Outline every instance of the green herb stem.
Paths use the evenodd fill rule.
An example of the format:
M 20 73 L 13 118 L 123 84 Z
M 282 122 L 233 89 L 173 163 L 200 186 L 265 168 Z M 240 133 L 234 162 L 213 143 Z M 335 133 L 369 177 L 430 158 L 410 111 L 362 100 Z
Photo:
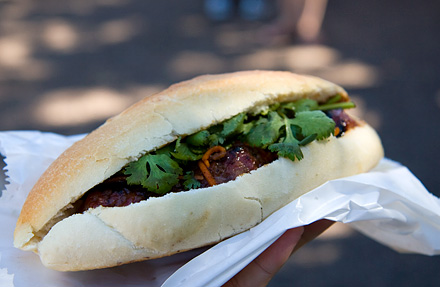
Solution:
M 346 109 L 355 108 L 356 106 L 353 102 L 349 101 L 351 102 L 344 102 L 334 103 L 319 105 L 317 109 L 324 111 L 326 110 L 339 109 Z
M 331 97 L 327 102 L 326 100 L 325 104 L 332 104 L 337 103 L 341 101 L 342 97 L 340 94 L 336 94 L 338 95 Z

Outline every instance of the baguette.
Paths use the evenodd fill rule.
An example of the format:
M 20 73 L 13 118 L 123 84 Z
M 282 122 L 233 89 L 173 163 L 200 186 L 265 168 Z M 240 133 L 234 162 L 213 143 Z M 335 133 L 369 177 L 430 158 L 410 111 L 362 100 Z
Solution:
M 276 103 L 289 102 L 307 98 L 321 103 L 338 94 L 345 101 L 349 100 L 346 91 L 337 85 L 318 78 L 277 71 L 245 71 L 226 74 L 202 76 L 176 84 L 157 94 L 147 97 L 116 116 L 107 120 L 104 124 L 68 149 L 47 169 L 29 193 L 18 219 L 14 235 L 14 246 L 37 253 L 46 267 L 62 271 L 72 271 L 104 268 L 142 260 L 157 258 L 216 243 L 253 227 L 283 206 L 327 181 L 368 171 L 376 165 L 383 156 L 383 149 L 377 133 L 365 122 L 356 119 L 357 125 L 339 137 L 331 136 L 323 140 L 316 140 L 302 147 L 303 159 L 293 161 L 283 157 L 228 182 L 204 188 L 193 189 L 183 192 L 173 192 L 121 207 L 108 207 L 100 206 L 78 213 L 78 203 L 84 194 L 145 154 L 157 150 L 178 139 L 223 122 L 243 112 L 254 114 Z

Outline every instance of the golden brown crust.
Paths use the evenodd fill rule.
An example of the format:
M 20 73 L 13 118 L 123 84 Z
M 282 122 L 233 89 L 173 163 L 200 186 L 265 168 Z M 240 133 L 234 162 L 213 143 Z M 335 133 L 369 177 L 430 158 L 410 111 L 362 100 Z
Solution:
M 171 142 L 181 135 L 187 135 L 222 121 L 244 111 L 252 111 L 275 102 L 291 101 L 307 97 L 320 101 L 324 101 L 335 94 L 339 94 L 348 99 L 346 92 L 338 86 L 318 78 L 298 75 L 287 72 L 257 71 L 247 71 L 227 74 L 203 76 L 184 82 L 173 85 L 164 91 L 140 101 L 122 113 L 110 119 L 103 125 L 65 151 L 48 169 L 42 176 L 31 191 L 19 217 L 14 237 L 14 245 L 20 248 L 46 254 L 60 241 L 52 230 L 46 235 L 52 226 L 61 219 L 69 215 L 69 207 L 88 190 L 121 169 L 124 165 L 143 154 Z M 99 267 L 75 265 L 77 269 L 106 267 L 121 261 L 126 262 L 154 256 L 158 257 L 184 249 L 194 248 L 194 240 L 180 244 L 174 242 L 175 247 L 167 245 L 155 247 L 153 243 L 138 237 L 139 231 L 130 230 L 124 233 L 116 227 L 117 242 L 128 245 L 121 249 L 130 247 L 134 250 L 123 254 L 114 262 L 98 263 Z M 86 217 L 96 224 L 103 223 L 105 228 L 125 225 L 121 223 L 115 223 L 116 216 L 106 209 L 99 208 L 89 214 L 71 216 L 62 222 L 82 222 L 76 218 Z M 120 209 L 112 209 L 129 217 L 139 206 L 150 205 L 153 200 L 149 200 L 143 203 Z M 215 238 L 206 238 L 200 235 L 195 245 L 200 246 L 234 234 L 226 230 L 223 235 Z M 376 134 L 375 140 L 371 144 L 376 152 L 376 156 L 367 167 L 370 168 L 381 158 L 381 146 Z M 249 200 L 250 196 L 246 201 L 252 210 L 258 210 L 258 219 L 261 220 L 261 206 L 258 200 Z M 243 216 L 241 224 L 245 228 L 257 223 L 252 219 Z M 168 233 L 182 235 L 175 241 L 182 242 L 183 234 L 172 229 Z M 213 212 L 200 208 L 208 213 L 199 214 L 199 218 L 212 218 L 206 214 Z M 55 226 L 54 230 L 63 230 L 64 234 L 69 234 L 68 230 Z M 226 184 L 212 190 L 228 188 Z M 245 230 L 234 226 L 234 232 Z M 355 168 L 356 173 L 368 170 Z M 91 219 L 92 214 L 100 220 Z M 144 252 L 148 248 L 148 255 Z M 356 159 L 356 165 L 360 164 Z

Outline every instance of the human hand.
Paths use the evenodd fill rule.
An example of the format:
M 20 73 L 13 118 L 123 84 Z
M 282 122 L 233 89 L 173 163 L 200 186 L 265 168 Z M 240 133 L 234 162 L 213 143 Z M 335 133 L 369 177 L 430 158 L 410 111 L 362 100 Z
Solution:
M 290 256 L 293 253 L 308 242 L 315 238 L 333 224 L 333 221 L 325 220 L 320 220 L 309 225 L 288 230 L 270 246 L 247 266 L 227 282 L 223 287 L 251 287 L 266 286 L 272 278 L 280 269 L 283 266 Z

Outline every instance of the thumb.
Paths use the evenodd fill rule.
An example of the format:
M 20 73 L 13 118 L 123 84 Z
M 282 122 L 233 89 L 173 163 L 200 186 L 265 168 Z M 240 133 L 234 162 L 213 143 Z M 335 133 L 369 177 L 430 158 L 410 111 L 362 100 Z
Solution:
M 253 261 L 235 276 L 228 281 L 224 286 L 229 287 L 251 287 L 266 286 L 274 275 L 275 275 L 288 259 L 302 235 L 304 231 L 304 227 L 299 227 L 288 230 L 270 246 Z

